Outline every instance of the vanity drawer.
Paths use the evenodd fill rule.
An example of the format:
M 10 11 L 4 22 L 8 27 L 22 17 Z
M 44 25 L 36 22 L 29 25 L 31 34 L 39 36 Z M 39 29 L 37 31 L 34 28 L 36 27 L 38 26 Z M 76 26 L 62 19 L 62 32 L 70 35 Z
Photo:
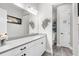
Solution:
M 28 46 L 29 44 L 29 48 L 30 48 L 34 46 L 45 45 L 46 44 L 45 39 L 44 37 L 40 37 L 42 38 L 38 38 L 38 39 L 34 41 L 29 43 Z M 27 47 L 27 44 L 26 45 Z
M 20 54 L 18 55 L 21 56 L 40 56 L 44 53 L 45 49 L 42 45 L 38 45 L 40 46 L 34 46 L 30 48 L 28 48 L 30 49 L 23 52 Z
M 42 45 L 40 45 L 38 46 L 31 47 L 27 52 L 26 50 L 26 56 L 40 56 L 44 53 L 45 49 Z
M 45 38 L 43 37 L 39 39 L 28 44 L 29 46 L 29 48 L 25 51 L 23 53 L 22 52 L 20 56 L 39 56 L 43 54 L 46 49 L 46 45 Z
M 45 48 L 46 46 L 44 45 L 45 44 L 42 39 L 37 40 L 36 42 L 38 43 L 35 45 L 31 47 L 22 53 L 22 52 L 20 56 L 41 56 L 44 52 L 47 49 Z M 31 45 L 32 43 L 30 43 Z M 39 41 L 40 41 L 40 42 Z M 39 42 L 39 43 L 38 42 Z
M 24 46 L 20 46 L 7 51 L 2 53 L 1 55 L 0 53 L 0 56 L 17 56 L 23 52 L 26 51 L 26 50 L 28 46 L 29 45 L 25 46 L 27 45 L 22 45 Z

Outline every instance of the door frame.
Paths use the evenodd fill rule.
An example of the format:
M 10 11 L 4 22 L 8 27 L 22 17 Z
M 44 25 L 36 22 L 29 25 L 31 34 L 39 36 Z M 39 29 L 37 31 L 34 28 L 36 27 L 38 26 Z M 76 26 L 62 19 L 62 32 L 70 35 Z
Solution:
M 79 46 L 78 34 L 78 23 L 77 12 L 78 14 L 77 7 L 77 3 L 73 3 L 72 6 L 72 14 L 73 12 L 72 17 L 72 33 L 73 45 L 73 55 L 78 56 L 79 55 L 78 51 L 79 52 L 78 48 L 79 48 L 78 44 Z

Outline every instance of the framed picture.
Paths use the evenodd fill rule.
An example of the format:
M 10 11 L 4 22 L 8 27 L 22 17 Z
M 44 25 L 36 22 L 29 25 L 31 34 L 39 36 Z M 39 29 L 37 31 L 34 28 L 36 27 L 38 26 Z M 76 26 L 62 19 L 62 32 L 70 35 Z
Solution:
M 18 18 L 13 16 L 7 15 L 7 22 L 10 23 L 18 24 L 22 24 L 22 19 Z

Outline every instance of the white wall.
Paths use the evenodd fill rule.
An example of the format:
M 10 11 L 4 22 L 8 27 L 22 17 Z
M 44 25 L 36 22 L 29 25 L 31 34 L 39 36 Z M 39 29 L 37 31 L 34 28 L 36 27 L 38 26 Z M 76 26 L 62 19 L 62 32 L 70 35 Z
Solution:
M 52 53 L 52 5 L 50 4 L 40 4 L 39 9 L 39 33 L 46 33 L 47 35 L 47 51 Z M 50 23 L 49 24 L 45 30 L 42 28 L 42 23 L 45 18 L 46 18 L 50 19 Z
M 28 22 L 29 19 L 28 14 L 25 20 L 23 17 L 24 14 L 25 16 L 24 12 L 25 11 L 18 8 L 17 7 L 12 5 L 13 4 L 9 4 L 5 3 L 7 4 L 0 4 L 0 8 L 2 8 L 6 10 L 8 14 L 9 15 L 17 17 L 22 19 L 22 24 L 21 25 L 8 23 L 7 28 L 8 26 L 7 30 L 9 38 L 11 38 L 23 36 L 27 34 L 28 34 L 29 30 L 29 26 L 27 26 L 29 21 Z M 26 27 L 26 28 L 25 29 L 25 27 Z M 26 31 L 26 32 L 25 33 L 25 31 Z

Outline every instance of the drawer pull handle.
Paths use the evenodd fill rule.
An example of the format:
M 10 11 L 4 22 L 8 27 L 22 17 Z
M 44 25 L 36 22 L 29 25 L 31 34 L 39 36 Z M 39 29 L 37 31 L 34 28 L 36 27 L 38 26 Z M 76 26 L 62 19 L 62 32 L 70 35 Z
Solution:
M 26 47 L 23 48 L 26 49 Z
M 26 56 L 26 54 L 23 55 Z
M 40 43 L 43 44 L 43 42 Z
M 25 47 L 23 48 L 19 49 L 22 50 L 26 49 L 26 47 Z
M 26 56 L 25 52 L 23 55 L 20 56 Z

